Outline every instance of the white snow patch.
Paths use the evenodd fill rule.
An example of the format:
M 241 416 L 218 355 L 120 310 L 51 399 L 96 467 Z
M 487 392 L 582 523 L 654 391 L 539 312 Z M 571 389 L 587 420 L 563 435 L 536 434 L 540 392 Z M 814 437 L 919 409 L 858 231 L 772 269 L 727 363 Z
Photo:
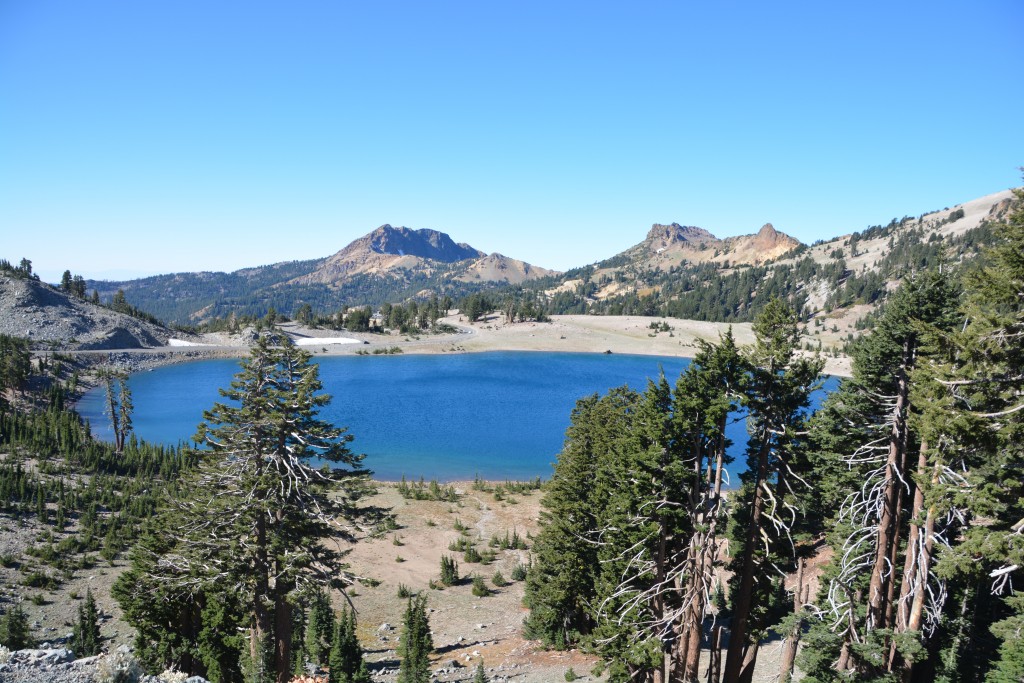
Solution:
M 320 345 L 343 344 L 358 344 L 362 342 L 357 339 L 338 337 L 310 337 L 308 338 L 300 338 L 295 340 L 296 346 L 313 346 Z
M 202 344 L 174 338 L 170 338 L 168 341 L 168 345 L 174 347 L 180 347 L 203 346 L 209 346 L 206 344 Z

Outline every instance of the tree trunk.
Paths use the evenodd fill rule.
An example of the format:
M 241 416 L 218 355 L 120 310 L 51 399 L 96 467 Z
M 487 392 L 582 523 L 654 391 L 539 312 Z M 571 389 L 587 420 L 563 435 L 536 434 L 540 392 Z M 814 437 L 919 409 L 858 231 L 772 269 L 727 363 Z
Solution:
M 919 454 L 917 468 L 917 484 L 914 491 L 914 498 L 910 515 L 911 519 L 908 536 L 906 554 L 895 628 L 897 632 L 902 632 L 907 630 L 910 609 L 907 602 L 914 593 L 916 583 L 915 578 L 920 559 L 918 554 L 918 550 L 921 527 L 918 523 L 924 507 L 924 492 L 921 484 L 923 480 L 927 465 L 927 456 L 928 446 L 927 442 L 922 442 Z
M 928 509 L 923 527 L 919 533 L 924 535 L 919 541 L 919 556 L 912 580 L 912 589 L 913 599 L 909 611 L 905 631 L 912 632 L 921 630 L 924 614 L 924 607 L 934 548 L 934 536 L 936 520 L 935 506 L 931 505 Z M 901 679 L 905 681 L 911 681 L 913 672 L 913 663 L 904 660 L 900 673 Z M 932 484 L 938 484 L 941 468 L 937 461 L 933 468 Z M 919 469 L 924 469 L 927 465 L 923 455 L 919 462 Z
M 287 683 L 291 678 L 292 670 L 291 663 L 293 626 L 292 615 L 292 606 L 288 599 L 288 595 L 294 587 L 280 580 L 275 584 L 274 615 L 275 671 L 277 683 Z
M 708 611 L 708 597 L 707 592 L 713 584 L 715 559 L 717 555 L 717 525 L 721 502 L 721 492 L 723 481 L 726 419 L 722 417 L 718 426 L 719 438 L 715 448 L 715 459 L 713 465 L 709 463 L 709 487 L 711 491 L 711 498 L 705 508 L 706 512 L 702 520 L 706 529 L 698 558 L 698 563 L 694 576 L 694 581 L 699 581 L 699 606 L 694 604 L 691 611 L 689 641 L 687 645 L 683 676 L 685 683 L 696 683 L 699 675 L 700 646 L 703 635 L 703 623 Z
M 889 585 L 893 578 L 891 568 L 887 572 L 887 565 L 891 560 L 893 543 L 898 543 L 897 536 L 900 512 L 898 508 L 900 495 L 899 490 L 901 478 L 900 466 L 905 457 L 906 431 L 906 414 L 908 391 L 906 369 L 909 364 L 909 341 L 904 344 L 903 359 L 898 377 L 898 390 L 889 442 L 889 450 L 886 463 L 885 486 L 882 503 L 882 512 L 879 519 L 876 552 L 868 590 L 867 628 L 871 630 L 885 627 L 889 601 Z
M 255 540 L 254 594 L 252 598 L 252 607 L 249 645 L 251 662 L 258 680 L 263 681 L 267 680 L 266 662 L 266 649 L 271 627 L 266 601 L 269 593 L 269 565 L 267 561 L 267 545 L 266 522 L 262 515 L 257 518 Z
M 783 645 L 780 667 L 780 683 L 788 683 L 791 679 L 796 655 L 802 629 L 803 622 L 800 615 L 807 600 L 807 591 L 804 587 L 804 561 L 802 557 L 798 562 L 798 569 L 793 593 L 794 599 L 794 611 L 795 621 Z
M 721 637 L 722 627 L 719 625 L 713 629 L 709 646 L 709 662 L 707 674 L 707 679 L 708 683 L 720 683 L 721 679 Z
M 737 683 L 752 683 L 754 671 L 759 650 L 760 643 L 755 642 L 750 644 L 745 653 Z M 727 682 L 732 679 L 725 678 Z
M 768 437 L 764 436 L 765 440 L 762 444 L 758 456 L 758 465 L 753 485 L 753 497 L 750 516 L 747 526 L 738 588 L 733 605 L 733 616 L 730 632 L 730 641 L 723 673 L 724 680 L 730 682 L 739 681 L 744 662 L 748 649 L 747 645 L 748 621 L 753 595 L 755 569 L 754 564 L 754 548 L 759 539 L 758 535 L 762 510 L 764 504 L 761 484 L 766 480 L 768 467 L 767 461 L 769 446 L 767 442 Z

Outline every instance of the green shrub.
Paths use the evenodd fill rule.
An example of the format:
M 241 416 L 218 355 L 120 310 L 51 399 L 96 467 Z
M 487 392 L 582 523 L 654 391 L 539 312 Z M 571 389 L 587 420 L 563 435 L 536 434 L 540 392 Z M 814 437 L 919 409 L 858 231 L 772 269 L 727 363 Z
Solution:
M 479 597 L 485 597 L 491 595 L 491 590 L 486 585 L 482 576 L 474 575 L 472 578 L 472 595 Z

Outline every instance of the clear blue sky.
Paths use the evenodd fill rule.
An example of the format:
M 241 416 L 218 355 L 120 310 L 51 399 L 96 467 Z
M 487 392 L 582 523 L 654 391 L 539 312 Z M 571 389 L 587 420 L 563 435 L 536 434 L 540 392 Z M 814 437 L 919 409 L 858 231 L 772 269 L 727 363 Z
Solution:
M 220 270 L 331 254 L 382 223 L 440 230 L 480 248 L 561 270 L 607 257 L 641 240 L 654 221 L 704 226 L 721 237 L 755 231 L 766 221 L 806 242 L 958 203 L 1020 184 L 1024 152 L 1024 4 L 1020 0 L 838 3 L 832 2 L 344 2 L 0 0 L 0 258 L 30 257 L 43 276 L 54 280 L 66 268 L 85 275 Z

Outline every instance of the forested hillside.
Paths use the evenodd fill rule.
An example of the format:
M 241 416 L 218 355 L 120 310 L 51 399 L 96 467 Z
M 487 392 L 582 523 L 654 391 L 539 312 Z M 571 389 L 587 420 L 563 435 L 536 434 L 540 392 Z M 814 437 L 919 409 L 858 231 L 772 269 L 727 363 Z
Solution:
M 548 314 L 577 313 L 661 315 L 690 319 L 725 322 L 751 321 L 775 297 L 785 298 L 805 320 L 861 304 L 875 305 L 905 276 L 943 263 L 956 264 L 975 257 L 979 247 L 991 240 L 990 224 L 1007 216 L 1010 195 L 1007 191 L 915 218 L 907 217 L 813 245 L 793 245 L 779 258 L 765 263 L 737 260 L 736 253 L 708 248 L 705 239 L 670 260 L 657 239 L 594 265 L 568 271 L 562 276 L 528 283 L 523 286 L 546 293 Z
M 766 639 L 782 639 L 779 679 L 788 681 L 796 665 L 809 681 L 1024 681 L 1024 602 L 1018 592 L 1024 560 L 1024 206 L 1019 202 L 1005 225 L 992 226 L 992 243 L 979 262 L 959 272 L 922 265 L 887 301 L 870 332 L 853 346 L 853 373 L 813 416 L 805 409 L 821 363 L 796 353 L 798 320 L 791 306 L 776 297 L 754 318 L 755 345 L 738 349 L 729 336 L 705 346 L 674 385 L 665 378 L 639 393 L 625 388 L 580 400 L 544 502 L 546 509 L 527 581 L 528 633 L 554 648 L 584 646 L 603 655 L 612 681 L 751 681 Z M 745 469 L 735 490 L 724 494 L 725 426 L 742 407 L 749 415 Z M 710 664 L 700 665 L 700 651 L 711 648 Z
M 130 303 L 168 322 L 187 325 L 233 316 L 263 317 L 271 308 L 291 317 L 306 305 L 318 316 L 331 316 L 343 308 L 428 299 L 432 296 L 457 298 L 488 288 L 492 289 L 554 274 L 548 270 L 497 254 L 488 255 L 464 243 L 456 243 L 446 234 L 431 230 L 413 230 L 385 225 L 356 240 L 329 257 L 249 268 L 229 273 L 181 273 L 121 282 L 88 281 L 86 285 L 99 291 L 101 299 L 108 300 L 121 291 Z

